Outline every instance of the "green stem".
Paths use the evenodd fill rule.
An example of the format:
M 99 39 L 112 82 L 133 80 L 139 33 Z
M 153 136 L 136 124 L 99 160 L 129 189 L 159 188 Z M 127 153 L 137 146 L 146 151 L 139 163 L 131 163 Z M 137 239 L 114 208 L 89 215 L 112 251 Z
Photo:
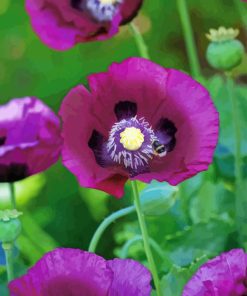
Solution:
M 13 246 L 12 243 L 3 243 L 2 246 L 5 253 L 6 262 L 7 276 L 8 282 L 9 282 L 14 279 L 13 263 L 12 258 L 12 250 Z
M 151 249 L 149 241 L 149 237 L 146 224 L 144 217 L 144 215 L 142 212 L 140 198 L 136 181 L 131 181 L 133 192 L 136 210 L 140 227 L 142 235 L 144 245 L 144 249 L 147 257 L 150 269 L 153 276 L 153 278 L 156 289 L 157 296 L 161 296 L 162 295 L 160 285 L 157 269 L 155 263 Z
M 238 11 L 241 18 L 243 24 L 245 28 L 245 33 L 247 37 L 247 4 L 242 2 L 241 0 L 234 0 L 234 3 Z
M 197 78 L 201 76 L 201 72 L 198 54 L 195 42 L 191 23 L 187 5 L 186 0 L 177 0 L 177 6 L 180 17 L 180 18 L 182 25 L 183 32 L 186 45 L 186 48 L 189 59 L 189 62 L 191 70 L 192 76 L 196 77 Z
M 147 46 L 137 26 L 132 22 L 131 22 L 129 26 L 132 33 L 135 39 L 136 44 L 137 46 L 141 57 L 148 59 L 150 59 L 150 58 Z
M 232 105 L 232 113 L 234 129 L 235 143 L 235 173 L 236 181 L 235 188 L 236 196 L 235 200 L 236 214 L 236 221 L 239 234 L 240 242 L 245 244 L 247 241 L 247 230 L 246 226 L 247 222 L 246 217 L 246 201 L 242 192 L 242 182 L 243 178 L 242 171 L 241 143 L 241 124 L 240 109 L 239 104 L 237 98 L 234 93 L 234 81 L 231 74 L 227 73 L 226 75 L 227 79 L 227 84 L 228 94 L 230 97 Z
M 142 236 L 138 235 L 137 235 L 125 243 L 122 249 L 120 256 L 122 258 L 127 258 L 128 256 L 128 252 L 131 246 L 137 243 L 138 242 L 143 241 L 143 240 Z M 149 238 L 149 241 L 151 246 L 162 259 L 166 258 L 165 257 L 162 250 L 155 240 L 154 240 L 151 238 Z
M 130 207 L 125 208 L 113 213 L 104 220 L 99 226 L 93 236 L 89 245 L 88 251 L 91 252 L 95 252 L 96 249 L 99 241 L 103 233 L 109 225 L 115 221 L 116 220 L 129 214 L 134 212 L 135 211 L 135 207 L 134 206 L 130 206 Z
M 15 189 L 13 181 L 12 183 L 9 183 L 10 193 L 11 204 L 13 209 L 16 209 L 16 204 Z

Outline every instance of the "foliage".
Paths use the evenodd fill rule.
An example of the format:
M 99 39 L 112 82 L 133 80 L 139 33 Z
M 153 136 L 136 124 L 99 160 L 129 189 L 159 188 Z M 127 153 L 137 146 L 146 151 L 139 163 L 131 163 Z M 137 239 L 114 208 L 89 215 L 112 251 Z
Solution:
M 164 296 L 179 296 L 185 283 L 205 260 L 231 248 L 240 247 L 236 237 L 234 181 L 234 136 L 231 102 L 227 93 L 223 76 L 213 72 L 206 63 L 205 52 L 207 45 L 205 34 L 209 28 L 221 25 L 241 28 L 240 38 L 244 41 L 244 32 L 238 12 L 234 9 L 232 0 L 204 1 L 192 0 L 189 4 L 200 58 L 206 78 L 202 82 L 209 90 L 220 113 L 221 131 L 214 161 L 209 170 L 187 181 L 180 185 L 176 202 L 160 216 L 146 217 L 150 235 L 160 246 L 161 252 L 155 252 L 155 260 L 158 264 Z M 13 97 L 21 97 L 31 95 L 39 97 L 56 111 L 69 88 L 79 83 L 85 83 L 88 74 L 105 70 L 112 61 L 120 61 L 127 57 L 138 55 L 137 48 L 127 27 L 123 27 L 119 35 L 104 43 L 96 42 L 80 45 L 66 52 L 56 52 L 49 49 L 42 44 L 31 30 L 28 18 L 24 10 L 24 0 L 18 1 L 0 0 L 0 42 L 1 46 L 0 67 L 0 102 L 4 103 Z M 132 200 L 130 184 L 126 184 L 126 196 L 118 201 L 105 194 L 92 189 L 81 189 L 74 177 L 59 162 L 47 171 L 37 176 L 31 177 L 17 184 L 17 202 L 21 211 L 25 213 L 21 218 L 23 230 L 17 242 L 15 253 L 19 252 L 19 259 L 15 261 L 17 275 L 21 275 L 45 253 L 59 246 L 87 249 L 91 238 L 99 222 L 110 213 L 129 205 Z M 180 68 L 189 73 L 187 58 L 175 1 L 147 0 L 141 13 L 136 20 L 150 49 L 150 55 L 154 61 L 167 67 Z M 106 231 L 97 251 L 106 258 L 111 258 L 115 255 L 119 256 L 125 242 L 141 234 L 134 214 L 121 219 Z M 234 93 L 242 109 L 242 143 L 241 152 L 244 163 L 243 168 L 245 178 L 247 178 L 247 88 L 244 83 L 247 60 L 235 70 L 238 83 Z M 128 250 L 128 256 L 146 264 L 141 240 L 136 240 Z M 4 209 L 8 204 L 8 188 L 6 184 L 0 184 L 0 209 Z M 5 268 L 0 266 L 0 295 L 7 295 Z M 3 254 L 0 248 L 0 264 L 4 263 Z M 140 188 L 147 186 L 139 183 Z

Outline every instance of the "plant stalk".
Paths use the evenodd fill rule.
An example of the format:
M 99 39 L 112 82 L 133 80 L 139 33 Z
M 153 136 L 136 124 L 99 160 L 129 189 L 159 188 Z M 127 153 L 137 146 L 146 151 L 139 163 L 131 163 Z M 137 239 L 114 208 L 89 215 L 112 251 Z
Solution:
M 135 212 L 135 208 L 134 206 L 130 206 L 130 207 L 125 208 L 113 213 L 104 220 L 99 226 L 93 236 L 89 245 L 88 251 L 93 253 L 95 252 L 99 241 L 107 227 L 116 220 L 129 214 Z
M 131 181 L 134 199 L 137 214 L 140 227 L 142 235 L 144 245 L 144 249 L 148 260 L 149 265 L 153 278 L 156 289 L 157 296 L 162 296 L 160 285 L 160 283 L 157 269 L 155 263 L 150 245 L 149 237 L 147 228 L 143 212 L 142 213 L 140 198 L 136 181 Z
M 232 115 L 234 128 L 235 146 L 235 176 L 236 180 L 235 185 L 235 194 L 236 222 L 239 235 L 239 239 L 241 244 L 245 245 L 245 249 L 247 246 L 247 220 L 246 215 L 247 201 L 242 187 L 243 185 L 242 163 L 241 148 L 241 117 L 239 103 L 237 98 L 234 92 L 234 81 L 232 77 L 231 73 L 226 73 L 227 85 L 228 94 L 231 100 L 232 108 Z
M 189 60 L 190 67 L 191 71 L 193 77 L 197 78 L 201 77 L 201 71 L 198 54 L 195 41 L 191 23 L 188 9 L 187 5 L 186 0 L 177 0 L 177 6 L 182 26 L 184 38 L 186 44 L 186 48 Z
M 15 185 L 12 181 L 10 184 L 9 182 L 10 194 L 11 204 L 13 209 L 16 209 L 16 202 L 15 189 Z
M 14 272 L 13 265 L 12 254 L 13 244 L 11 243 L 3 243 L 2 246 L 5 254 L 6 262 L 7 276 L 8 282 L 9 282 L 14 279 Z
M 132 33 L 135 39 L 135 41 L 139 51 L 141 57 L 148 59 L 150 59 L 150 54 L 149 56 L 148 48 L 143 38 L 143 37 L 138 28 L 132 21 L 129 26 L 130 30 Z

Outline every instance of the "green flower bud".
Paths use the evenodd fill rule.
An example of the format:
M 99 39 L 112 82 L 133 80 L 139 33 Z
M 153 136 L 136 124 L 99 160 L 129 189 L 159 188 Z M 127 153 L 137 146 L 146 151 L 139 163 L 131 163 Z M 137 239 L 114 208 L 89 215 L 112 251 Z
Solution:
M 239 40 L 235 39 L 239 35 L 239 30 L 231 28 L 227 29 L 221 26 L 218 30 L 210 29 L 210 33 L 206 34 L 207 38 L 211 41 L 207 49 L 206 56 L 209 63 L 212 67 L 218 70 L 229 71 L 231 70 L 240 64 L 243 58 L 245 50 L 243 44 Z
M 21 223 L 19 219 L 17 218 L 23 213 L 21 213 L 16 210 L 3 210 L 5 211 L 0 211 L 0 241 L 3 243 L 10 243 L 14 241 L 19 235 L 21 231 Z
M 150 216 L 159 216 L 165 214 L 174 204 L 176 199 L 177 191 L 178 193 L 178 188 L 165 183 L 160 183 L 156 181 L 153 181 L 141 192 L 140 197 L 141 203 L 144 214 Z

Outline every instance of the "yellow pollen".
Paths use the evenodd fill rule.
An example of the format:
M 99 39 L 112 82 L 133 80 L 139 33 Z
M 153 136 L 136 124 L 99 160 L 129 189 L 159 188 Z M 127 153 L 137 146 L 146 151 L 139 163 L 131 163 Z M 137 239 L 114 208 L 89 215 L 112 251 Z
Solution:
M 100 0 L 100 3 L 104 5 L 110 4 L 110 5 L 114 4 L 119 0 Z
M 144 141 L 144 136 L 141 131 L 140 129 L 133 127 L 129 127 L 124 129 L 124 131 L 120 133 L 120 138 L 121 136 L 120 142 L 126 150 L 135 151 L 139 149 Z

